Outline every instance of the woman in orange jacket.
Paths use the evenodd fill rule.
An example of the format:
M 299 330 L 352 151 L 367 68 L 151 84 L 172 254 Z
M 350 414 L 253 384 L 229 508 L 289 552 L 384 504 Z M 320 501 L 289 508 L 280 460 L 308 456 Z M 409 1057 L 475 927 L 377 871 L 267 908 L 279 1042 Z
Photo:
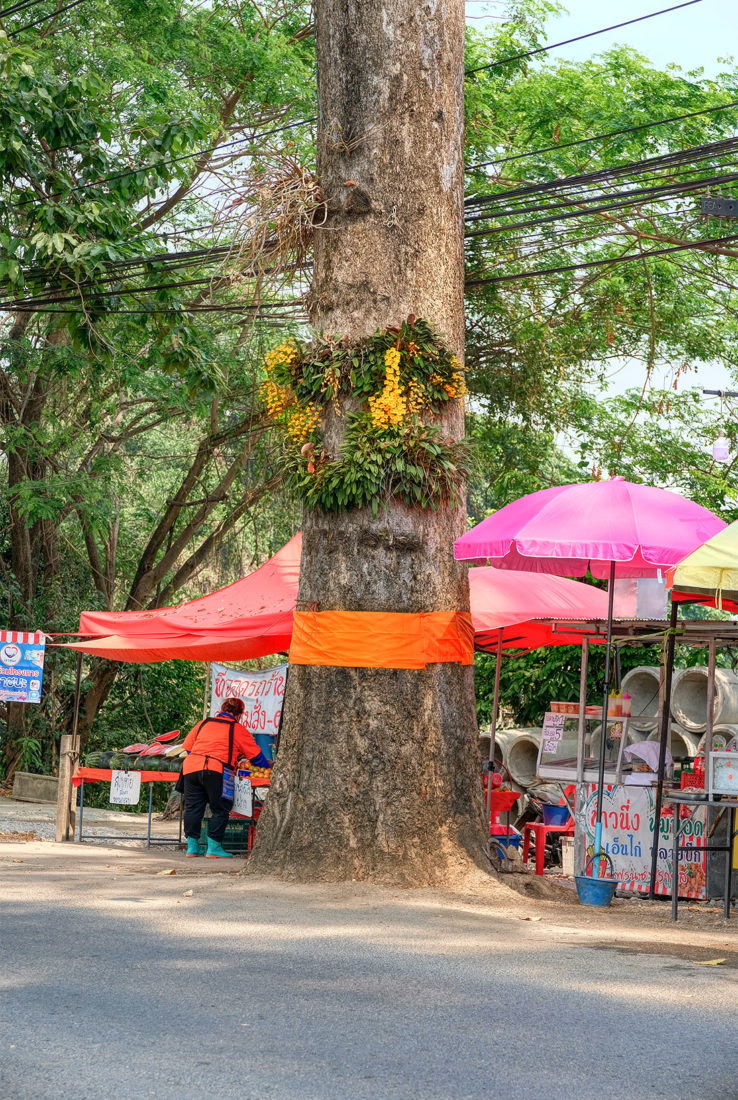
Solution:
M 183 747 L 188 753 L 183 766 L 184 792 L 184 828 L 187 839 L 187 857 L 199 856 L 199 839 L 206 805 L 210 805 L 212 815 L 208 825 L 207 858 L 230 858 L 230 853 L 223 851 L 222 842 L 233 803 L 236 760 L 244 756 L 258 767 L 272 767 L 271 762 L 261 751 L 248 729 L 239 722 L 244 710 L 244 702 L 232 697 L 226 699 L 221 709 L 216 715 L 201 722 L 190 731 L 184 741 Z

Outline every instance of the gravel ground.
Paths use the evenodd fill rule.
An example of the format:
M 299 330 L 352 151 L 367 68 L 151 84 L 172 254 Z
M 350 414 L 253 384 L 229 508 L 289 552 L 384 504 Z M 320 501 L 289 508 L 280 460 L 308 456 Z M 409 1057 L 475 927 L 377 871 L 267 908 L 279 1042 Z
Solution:
M 18 801 L 8 797 L 0 797 L 0 837 L 13 834 L 34 832 L 41 840 L 55 840 L 55 829 L 56 805 L 51 803 L 35 803 Z M 113 833 L 120 836 L 116 843 L 134 847 L 145 847 L 145 841 L 127 840 L 126 833 L 145 834 L 147 825 L 147 814 L 131 814 L 114 810 L 86 807 L 84 811 L 84 830 L 85 842 L 98 843 L 110 843 L 94 839 Z M 178 836 L 178 822 L 160 822 L 154 814 L 152 825 L 153 834 L 172 838 Z

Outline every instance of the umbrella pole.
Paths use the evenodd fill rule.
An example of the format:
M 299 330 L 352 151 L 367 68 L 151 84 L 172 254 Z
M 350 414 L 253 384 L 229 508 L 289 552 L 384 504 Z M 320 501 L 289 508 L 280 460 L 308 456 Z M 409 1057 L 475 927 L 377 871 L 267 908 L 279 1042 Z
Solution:
M 651 864 L 651 878 L 648 897 L 653 900 L 655 896 L 662 801 L 667 746 L 669 738 L 671 695 L 675 649 L 675 633 L 677 621 L 678 603 L 672 600 L 665 661 L 663 699 L 661 714 L 661 720 L 658 774 L 654 814 L 654 833 Z M 673 874 L 673 889 L 678 889 L 678 869 L 675 867 Z
M 489 768 L 487 780 L 487 817 L 488 825 L 491 829 L 491 809 L 492 777 L 496 736 L 497 717 L 499 706 L 500 683 L 502 648 L 503 632 L 501 627 L 498 633 L 498 641 L 497 645 L 492 718 L 490 732 L 489 761 Z
M 614 604 L 614 588 L 616 564 L 614 560 L 610 563 L 610 574 L 608 586 L 608 608 L 605 673 L 599 764 L 594 851 L 596 856 L 601 850 L 602 826 L 602 810 L 604 790 L 604 778 L 607 732 L 608 703 L 609 699 L 613 614 Z M 600 859 L 596 859 L 594 868 L 595 874 L 599 874 Z

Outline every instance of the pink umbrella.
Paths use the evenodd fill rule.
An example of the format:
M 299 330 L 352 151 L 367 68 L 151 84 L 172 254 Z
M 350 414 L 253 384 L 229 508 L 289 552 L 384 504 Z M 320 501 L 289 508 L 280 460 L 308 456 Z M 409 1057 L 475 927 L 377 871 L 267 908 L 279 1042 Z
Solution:
M 621 476 L 607 481 L 566 485 L 532 493 L 500 509 L 455 542 L 453 551 L 457 560 L 484 560 L 497 567 L 553 574 L 568 577 L 585 575 L 589 571 L 597 580 L 610 578 L 614 562 L 616 577 L 649 577 L 678 561 L 726 526 L 724 522 L 705 508 L 673 492 L 625 481 Z
M 580 577 L 589 571 L 597 579 L 609 578 L 607 639 L 603 715 L 607 714 L 614 590 L 614 578 L 654 576 L 667 567 L 673 565 L 725 527 L 725 523 L 708 510 L 671 491 L 630 483 L 620 476 L 606 481 L 567 485 L 533 493 L 500 509 L 455 542 L 454 553 L 458 560 L 485 560 L 497 567 Z M 606 737 L 601 738 L 595 844 L 596 853 L 600 849 Z

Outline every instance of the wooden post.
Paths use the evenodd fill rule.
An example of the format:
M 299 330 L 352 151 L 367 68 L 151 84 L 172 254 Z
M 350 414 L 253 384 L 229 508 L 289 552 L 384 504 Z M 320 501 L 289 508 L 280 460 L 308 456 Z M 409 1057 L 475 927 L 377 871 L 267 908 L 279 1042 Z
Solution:
M 715 691 L 716 663 L 716 640 L 713 636 L 708 643 L 708 673 L 706 727 L 704 747 L 704 758 L 705 774 L 707 779 L 709 761 L 713 746 Z
M 72 777 L 79 756 L 78 733 L 78 725 L 81 689 L 82 653 L 78 652 L 72 731 L 71 735 L 63 735 L 60 744 L 59 777 L 57 803 L 55 842 L 67 842 L 70 838 L 70 825 L 74 830 L 74 817 L 72 809 L 73 792 Z
M 56 817 L 56 831 L 55 838 L 56 842 L 65 842 L 69 840 L 70 828 L 72 822 L 71 805 L 73 788 L 71 781 L 73 772 L 72 755 L 72 746 L 73 740 L 71 735 L 66 734 L 61 737 L 59 757 L 59 775 Z

